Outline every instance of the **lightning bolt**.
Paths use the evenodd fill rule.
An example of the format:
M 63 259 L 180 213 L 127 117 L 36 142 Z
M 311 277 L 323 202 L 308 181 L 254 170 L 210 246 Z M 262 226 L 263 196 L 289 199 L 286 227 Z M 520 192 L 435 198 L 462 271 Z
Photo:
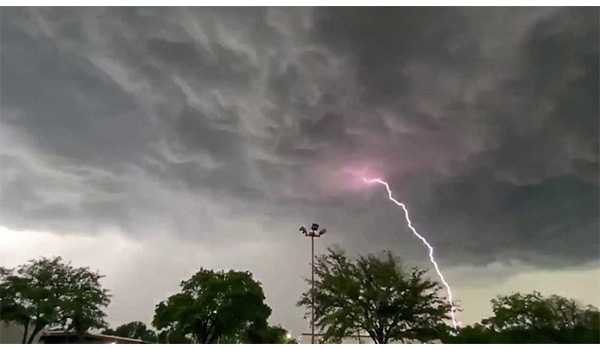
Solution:
M 421 235 L 417 231 L 413 226 L 409 216 L 409 214 L 405 204 L 400 202 L 393 197 L 392 192 L 388 183 L 379 178 L 368 179 L 363 177 L 363 181 L 369 184 L 376 183 L 383 185 L 387 191 L 389 200 L 391 201 L 403 209 L 408 227 L 418 239 L 422 241 L 429 251 L 429 258 L 436 271 L 439 278 L 445 287 L 447 292 L 447 298 L 451 308 L 450 311 L 452 323 L 455 330 L 457 329 L 458 325 L 455 315 L 455 309 L 453 303 L 453 294 L 450 285 L 448 284 L 437 263 L 434 256 L 434 247 Z

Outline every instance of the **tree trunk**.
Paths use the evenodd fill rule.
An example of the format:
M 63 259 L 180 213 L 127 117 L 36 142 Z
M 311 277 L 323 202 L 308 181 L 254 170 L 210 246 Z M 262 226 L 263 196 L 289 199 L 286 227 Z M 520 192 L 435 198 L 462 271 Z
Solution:
M 376 331 L 377 339 L 377 343 L 380 344 L 386 344 L 386 341 L 383 330 L 378 330 Z
M 27 344 L 32 344 L 35 337 L 41 330 L 44 327 L 39 327 L 36 323 L 36 325 L 33 330 L 27 342 Z
M 27 337 L 29 328 L 29 324 L 30 322 L 28 319 L 27 321 L 24 325 L 24 330 L 21 344 L 26 344 L 27 342 Z
M 368 333 L 372 341 L 377 344 L 377 337 L 374 331 L 367 329 L 367 333 Z

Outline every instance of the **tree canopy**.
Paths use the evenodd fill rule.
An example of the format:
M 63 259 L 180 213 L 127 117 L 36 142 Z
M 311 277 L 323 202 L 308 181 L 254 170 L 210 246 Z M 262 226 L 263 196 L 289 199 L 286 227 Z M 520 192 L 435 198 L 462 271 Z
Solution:
M 387 251 L 380 257 L 374 255 L 360 256 L 353 261 L 346 257 L 343 251 L 329 249 L 327 254 L 318 257 L 315 263 L 315 324 L 324 334 L 324 342 L 336 342 L 345 337 L 350 337 L 365 331 L 375 343 L 418 341 L 424 342 L 439 338 L 450 329 L 445 322 L 451 307 L 439 293 L 442 289 L 440 284 L 424 277 L 426 271 L 414 268 L 407 272 L 402 269 L 398 259 Z M 309 288 L 302 296 L 297 305 L 310 308 L 311 304 L 310 279 Z
M 101 287 L 100 280 L 103 276 L 86 267 L 76 268 L 65 262 L 59 257 L 51 259 L 45 258 L 33 260 L 14 269 L 0 268 L 0 320 L 18 323 L 24 328 L 22 343 L 32 343 L 39 332 L 48 327 L 60 327 L 68 331 L 73 331 L 79 334 L 83 334 L 90 329 L 100 329 L 106 326 L 104 319 L 106 315 L 103 310 L 110 303 L 110 296 L 107 290 Z
M 258 325 L 247 329 L 246 331 L 232 337 L 226 337 L 222 339 L 221 343 L 234 343 L 257 344 L 295 344 L 296 340 L 290 336 L 288 332 L 282 326 Z
M 600 343 L 600 311 L 592 305 L 583 305 L 574 300 L 556 295 L 546 297 L 538 292 L 503 295 L 491 300 L 493 315 L 476 324 L 460 328 L 457 332 L 451 332 L 447 323 L 451 307 L 440 293 L 443 286 L 425 277 L 426 271 L 418 268 L 403 269 L 397 257 L 386 251 L 379 255 L 360 256 L 354 259 L 348 258 L 343 251 L 330 249 L 328 253 L 317 258 L 315 265 L 315 320 L 326 342 L 339 342 L 344 338 L 367 333 L 375 343 L 404 342 L 426 342 L 438 339 L 445 343 Z M 104 334 L 138 339 L 151 343 L 296 343 L 282 326 L 269 326 L 270 307 L 266 304 L 262 285 L 247 271 L 215 271 L 202 269 L 189 279 L 181 282 L 181 290 L 156 306 L 152 324 L 158 332 L 137 321 L 126 323 L 114 329 L 105 329 Z M 56 327 L 82 336 L 91 329 L 107 328 L 104 309 L 108 306 L 111 297 L 99 281 L 104 277 L 86 267 L 75 267 L 59 258 L 37 258 L 14 268 L 0 267 L 0 321 L 15 322 L 23 327 L 22 343 L 32 343 L 42 330 Z M 310 307 L 312 293 L 310 287 L 301 297 L 298 306 Z
M 181 283 L 182 290 L 156 306 L 153 324 L 160 332 L 161 341 L 175 343 L 215 343 L 222 342 L 233 343 L 256 342 L 266 342 L 269 337 L 269 330 L 267 320 L 271 313 L 270 307 L 265 304 L 265 297 L 260 283 L 254 280 L 250 272 L 231 271 L 225 272 L 202 269 L 189 279 Z
M 106 329 L 102 334 L 123 337 L 127 338 L 138 339 L 148 343 L 156 343 L 158 340 L 157 335 L 155 331 L 147 327 L 146 324 L 140 321 L 133 321 L 119 326 L 115 329 Z
M 449 337 L 445 342 L 460 343 L 600 343 L 600 313 L 597 308 L 590 305 L 584 307 L 574 300 L 556 295 L 546 297 L 535 291 L 528 294 L 516 293 L 504 296 L 499 296 L 491 300 L 493 312 L 493 316 L 482 320 L 480 324 L 462 328 L 457 335 Z
M 598 311 L 590 306 L 583 308 L 574 300 L 556 295 L 552 295 L 546 298 L 541 293 L 534 291 L 533 293 L 527 294 L 516 293 L 508 296 L 500 296 L 491 300 L 494 316 L 486 319 L 482 320 L 482 324 L 487 325 L 496 331 L 503 331 L 515 329 L 565 329 L 574 328 L 578 326 L 590 326 L 594 319 L 589 319 L 587 316 L 590 311 Z

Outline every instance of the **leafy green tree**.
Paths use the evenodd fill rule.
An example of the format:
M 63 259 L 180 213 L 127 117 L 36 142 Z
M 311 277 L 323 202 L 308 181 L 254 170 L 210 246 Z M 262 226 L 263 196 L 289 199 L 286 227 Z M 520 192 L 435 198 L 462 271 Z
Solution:
M 90 329 L 104 329 L 107 325 L 104 319 L 107 316 L 103 309 L 109 305 L 110 301 L 110 296 L 107 290 L 101 287 L 100 280 L 103 276 L 97 273 L 90 271 L 89 268 L 77 268 L 67 265 L 65 268 L 67 272 L 64 281 L 62 294 L 60 297 L 59 318 L 57 323 L 63 327 L 66 331 L 72 331 L 81 337 Z
M 162 330 L 157 333 L 158 343 L 165 344 L 188 344 L 192 342 L 189 336 L 184 333 L 186 331 L 181 327 L 169 327 Z
M 486 319 L 482 320 L 482 324 L 487 325 L 496 331 L 502 331 L 518 329 L 564 329 L 573 328 L 585 322 L 584 311 L 575 300 L 569 299 L 555 295 L 545 298 L 539 292 L 535 291 L 533 293 L 527 294 L 516 293 L 508 296 L 500 296 L 491 300 L 494 316 Z
M 457 332 L 453 333 L 449 333 L 442 338 L 442 343 L 463 344 L 483 344 L 498 343 L 498 337 L 495 331 L 478 323 L 460 328 Z
M 492 299 L 493 316 L 482 320 L 481 323 L 463 328 L 455 335 L 445 338 L 443 342 L 454 343 L 600 343 L 600 313 L 596 307 L 590 305 L 583 307 L 574 300 L 555 295 L 544 297 L 539 292 L 525 294 L 517 293 Z
M 32 343 L 41 330 L 57 321 L 59 300 L 62 287 L 60 281 L 64 280 L 65 272 L 64 266 L 59 258 L 49 259 L 43 258 L 38 260 L 33 260 L 14 269 L 3 268 L 0 275 L 0 318 L 4 321 L 13 322 L 22 326 L 24 330 L 21 343 Z
M 106 290 L 101 288 L 99 281 L 102 276 L 91 271 L 87 268 L 74 268 L 68 263 L 64 263 L 60 257 L 51 259 L 43 258 L 32 260 L 14 269 L 0 268 L 0 320 L 17 323 L 24 328 L 22 343 L 32 343 L 35 338 L 43 329 L 53 326 L 61 326 L 68 330 L 73 330 L 81 334 L 91 328 L 99 328 L 104 326 L 104 313 L 101 309 L 109 304 L 110 298 Z
M 115 330 L 109 329 L 105 330 L 102 334 L 109 335 L 130 338 L 134 339 L 138 339 L 148 343 L 156 343 L 158 339 L 155 331 L 147 327 L 145 323 L 138 321 L 134 321 L 118 326 Z
M 289 335 L 289 334 L 283 327 L 279 326 L 269 326 L 261 325 L 258 327 L 252 327 L 248 329 L 243 333 L 238 341 L 232 341 L 232 343 L 239 343 L 262 344 L 294 344 L 298 342 Z
M 545 297 L 539 292 L 535 291 L 528 294 L 515 293 L 507 296 L 500 296 L 491 300 L 494 316 L 482 320 L 482 324 L 494 331 L 502 338 L 506 338 L 510 342 L 537 342 L 552 343 L 557 342 L 561 343 L 588 342 L 600 342 L 599 314 L 598 309 L 590 305 L 583 307 L 574 300 L 556 295 Z
M 328 254 L 318 257 L 315 263 L 315 325 L 324 333 L 324 342 L 338 342 L 345 337 L 351 337 L 363 331 L 368 333 L 375 343 L 418 341 L 424 342 L 441 338 L 449 329 L 446 322 L 451 307 L 439 293 L 442 288 L 438 283 L 423 277 L 426 271 L 414 268 L 409 272 L 403 271 L 397 258 L 387 251 L 382 258 L 372 255 L 358 257 L 355 261 L 349 260 L 342 251 L 329 249 Z M 307 307 L 310 313 L 311 301 L 310 280 L 307 280 L 310 289 L 303 293 L 298 305 Z
M 260 283 L 254 280 L 250 272 L 231 271 L 227 272 L 202 269 L 189 279 L 181 283 L 182 291 L 170 297 L 156 306 L 153 324 L 161 333 L 160 339 L 171 342 L 211 343 L 226 342 L 233 342 L 233 339 L 243 339 L 245 333 L 251 329 L 259 329 L 267 326 L 267 320 L 272 310 L 264 303 L 265 297 Z

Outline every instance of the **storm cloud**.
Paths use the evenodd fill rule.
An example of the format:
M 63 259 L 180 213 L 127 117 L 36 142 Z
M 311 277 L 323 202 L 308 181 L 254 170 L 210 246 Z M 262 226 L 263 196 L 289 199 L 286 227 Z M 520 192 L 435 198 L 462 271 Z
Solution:
M 284 279 L 265 272 L 275 264 L 289 263 L 285 270 L 300 288 L 308 254 L 297 249 L 302 240 L 296 227 L 316 220 L 330 230 L 318 244 L 335 244 L 357 254 L 388 248 L 398 252 L 407 262 L 426 266 L 422 251 L 380 189 L 354 186 L 347 169 L 368 169 L 388 180 L 401 200 L 407 202 L 417 228 L 429 236 L 443 265 L 456 269 L 513 262 L 564 270 L 597 263 L 600 256 L 598 146 L 599 14 L 594 10 L 582 8 L 323 8 L 5 8 L 1 10 L 0 69 L 0 225 L 13 230 L 43 231 L 66 237 L 98 237 L 110 231 L 136 242 L 169 237 L 212 251 L 219 267 L 254 266 L 270 287 Z M 265 263 L 257 263 L 262 251 L 269 253 Z M 278 303 L 287 296 L 270 295 Z

